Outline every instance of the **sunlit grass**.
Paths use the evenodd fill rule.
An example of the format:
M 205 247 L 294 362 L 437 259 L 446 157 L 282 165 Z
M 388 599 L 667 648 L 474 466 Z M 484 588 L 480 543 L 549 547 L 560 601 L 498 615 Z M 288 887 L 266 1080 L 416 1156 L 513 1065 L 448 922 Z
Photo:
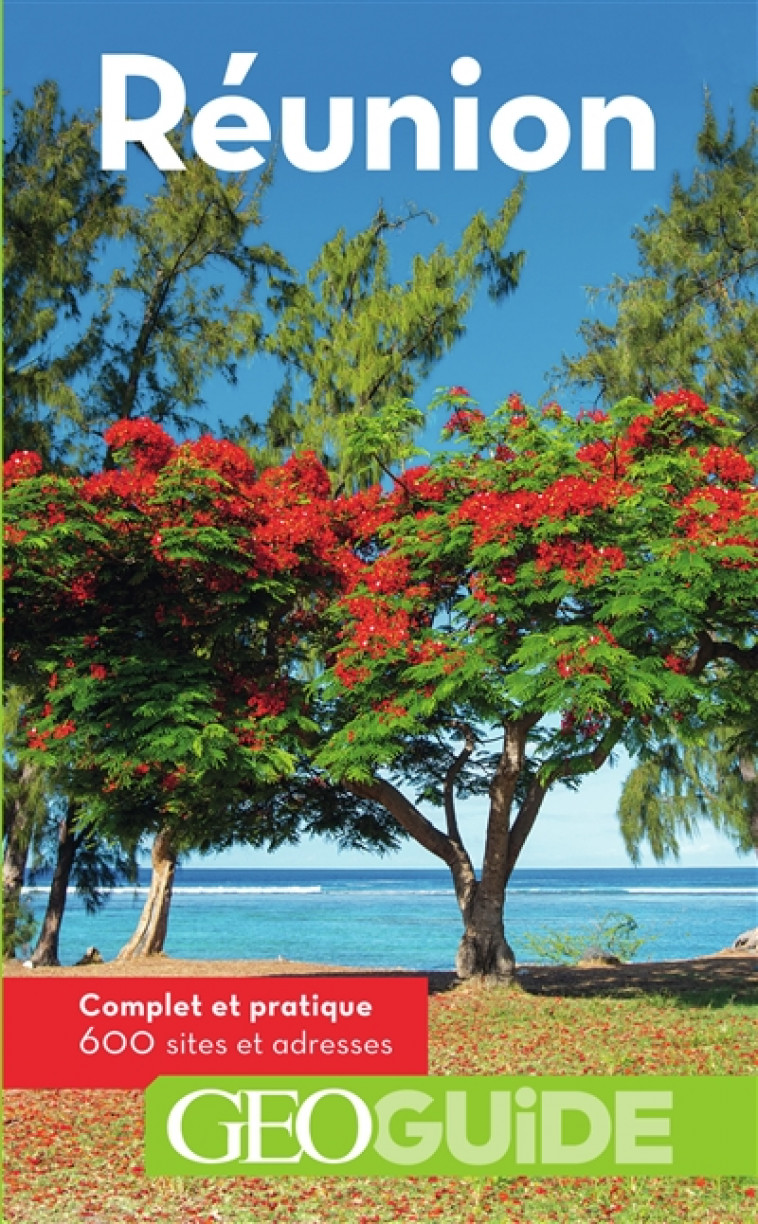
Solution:
M 756 1218 L 756 1186 L 743 1179 L 587 1178 L 533 1179 L 404 1179 L 361 1181 L 346 1179 L 146 1179 L 142 1164 L 142 1094 L 136 1091 L 11 1091 L 6 1098 L 5 1223 L 16 1224 L 102 1224 L 165 1221 L 175 1224 L 257 1224 L 264 1219 L 299 1224 L 378 1224 L 398 1220 L 474 1224 L 478 1221 L 621 1221 L 625 1224 L 664 1224 L 681 1219 L 723 1224 L 742 1224 Z M 684 1002 L 664 997 L 626 998 L 565 998 L 469 985 L 430 998 L 430 1074 L 748 1074 L 758 1069 L 758 1006 L 717 997 Z

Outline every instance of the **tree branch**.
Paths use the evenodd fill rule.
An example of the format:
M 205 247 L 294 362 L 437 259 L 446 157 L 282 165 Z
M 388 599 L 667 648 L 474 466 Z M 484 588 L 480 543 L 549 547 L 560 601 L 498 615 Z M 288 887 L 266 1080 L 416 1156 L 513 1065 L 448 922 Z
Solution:
M 710 662 L 720 659 L 730 659 L 744 670 L 753 671 L 758 670 L 758 643 L 748 649 L 742 648 L 731 642 L 716 642 L 707 631 L 702 631 L 698 636 L 698 645 L 697 652 L 690 661 L 688 668 L 688 674 L 698 676 Z
M 456 814 L 455 804 L 454 785 L 463 768 L 472 755 L 475 749 L 475 738 L 469 725 L 461 724 L 459 729 L 464 732 L 464 747 L 447 770 L 443 786 L 444 806 L 448 838 L 462 845 Z
M 510 879 L 512 873 L 519 856 L 535 822 L 548 788 L 542 783 L 538 775 L 533 778 L 509 834 L 506 862 L 506 880 Z
M 459 849 L 450 838 L 427 819 L 393 784 L 382 779 L 375 779 L 368 783 L 357 782 L 349 779 L 342 779 L 340 784 L 348 791 L 359 798 L 371 800 L 382 805 L 419 844 L 451 867 L 458 856 Z

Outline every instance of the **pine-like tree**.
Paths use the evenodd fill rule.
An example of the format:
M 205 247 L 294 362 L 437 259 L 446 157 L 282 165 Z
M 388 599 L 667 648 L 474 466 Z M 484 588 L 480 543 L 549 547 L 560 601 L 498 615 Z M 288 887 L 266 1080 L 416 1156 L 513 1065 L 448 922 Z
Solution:
M 458 245 L 452 251 L 440 244 L 427 256 L 415 255 L 410 275 L 403 281 L 391 278 L 390 235 L 430 215 L 413 210 L 394 220 L 381 207 L 367 227 L 351 235 L 343 228 L 324 246 L 303 280 L 279 279 L 271 302 L 277 321 L 265 347 L 284 364 L 287 375 L 266 424 L 265 439 L 277 459 L 298 443 L 316 450 L 342 481 L 354 482 L 357 476 L 346 446 L 355 425 L 400 400 L 412 397 L 419 383 L 465 331 L 465 321 L 483 281 L 492 300 L 499 301 L 516 289 L 526 253 L 506 250 L 507 237 L 523 200 L 523 185 L 513 191 L 490 221 L 480 211 L 467 223 Z M 414 426 L 389 438 L 378 461 L 386 466 L 398 459 L 412 437 Z M 381 468 L 375 463 L 371 476 L 377 477 Z
M 636 275 L 617 277 L 605 291 L 594 295 L 611 308 L 612 320 L 586 319 L 579 328 L 585 351 L 564 359 L 559 375 L 561 383 L 591 389 L 605 405 L 630 395 L 646 398 L 680 385 L 700 392 L 707 401 L 737 413 L 748 426 L 758 423 L 758 127 L 753 119 L 743 140 L 739 140 L 734 114 L 721 132 L 710 97 L 706 97 L 704 121 L 697 139 L 697 163 L 688 184 L 676 175 L 667 207 L 656 207 L 633 233 L 640 263 Z M 758 86 L 751 94 L 752 110 L 758 109 Z
M 22 449 L 35 449 L 47 459 L 57 447 L 61 432 L 81 429 L 85 408 L 75 387 L 92 372 L 103 353 L 105 318 L 94 300 L 98 262 L 108 240 L 118 234 L 123 220 L 123 179 L 101 172 L 93 143 L 94 119 L 79 116 L 67 117 L 61 108 L 58 87 L 50 80 L 35 88 L 33 103 L 28 108 L 17 102 L 13 107 L 12 136 L 4 151 L 4 344 L 3 377 L 5 454 Z
M 601 401 L 608 404 L 626 395 L 649 397 L 669 387 L 684 386 L 701 392 L 708 400 L 737 414 L 748 432 L 758 424 L 758 127 L 753 120 L 741 142 L 733 114 L 721 132 L 710 97 L 706 97 L 704 121 L 697 140 L 697 164 L 688 184 L 675 177 L 667 208 L 656 208 L 634 234 L 639 256 L 639 274 L 628 278 L 617 277 L 603 296 L 616 314 L 612 322 L 585 319 L 579 331 L 586 347 L 581 355 L 563 360 L 562 382 L 594 390 Z M 696 819 L 709 817 L 745 850 L 745 809 L 755 802 L 748 774 L 755 769 L 755 754 L 744 748 L 728 762 L 729 744 L 739 732 L 738 727 L 726 730 L 719 742 L 706 735 L 698 745 L 681 743 L 675 735 L 635 767 L 623 791 L 618 814 L 630 849 L 639 854 L 641 841 L 647 840 L 656 858 L 678 853 L 678 835 L 688 836 Z M 758 87 L 751 94 L 751 108 L 758 109 Z

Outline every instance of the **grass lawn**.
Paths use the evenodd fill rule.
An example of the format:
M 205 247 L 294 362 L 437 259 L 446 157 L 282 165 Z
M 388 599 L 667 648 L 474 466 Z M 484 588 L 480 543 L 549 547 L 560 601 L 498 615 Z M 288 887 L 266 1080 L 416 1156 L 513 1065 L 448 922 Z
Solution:
M 13 1091 L 6 1095 L 4 1224 L 129 1224 L 134 1221 L 169 1221 L 173 1224 L 255 1224 L 270 1220 L 299 1224 L 367 1224 L 398 1220 L 466 1224 L 481 1221 L 604 1221 L 667 1224 L 680 1219 L 718 1224 L 741 1224 L 758 1219 L 758 1185 L 745 1179 L 583 1178 L 493 1180 L 411 1179 L 359 1181 L 346 1179 L 146 1179 L 142 1169 L 142 1095 L 138 1092 L 64 1090 L 47 1092 Z M 721 989 L 683 996 L 567 997 L 468 984 L 430 997 L 430 1074 L 758 1074 L 758 998 L 734 998 Z

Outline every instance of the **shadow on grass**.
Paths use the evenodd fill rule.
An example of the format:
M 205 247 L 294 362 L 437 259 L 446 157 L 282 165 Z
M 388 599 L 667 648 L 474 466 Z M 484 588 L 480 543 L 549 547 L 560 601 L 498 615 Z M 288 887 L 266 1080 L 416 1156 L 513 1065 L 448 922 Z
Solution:
M 631 964 L 615 967 L 525 966 L 518 970 L 518 982 L 523 989 L 531 994 L 579 997 L 620 997 L 663 996 L 694 1007 L 722 1007 L 733 1002 L 758 1004 L 758 956 L 723 955 L 688 960 Z
M 722 1007 L 732 1002 L 758 1005 L 758 955 L 725 953 L 689 960 L 643 962 L 612 967 L 602 966 L 587 967 L 544 965 L 521 965 L 517 967 L 517 987 L 532 995 L 576 997 L 667 997 L 695 1007 Z M 453 971 L 385 969 L 328 966 L 286 961 L 202 961 L 180 960 L 161 955 L 129 961 L 36 970 L 33 977 L 263 977 L 289 977 L 305 975 L 316 978 L 363 976 L 394 978 L 423 977 L 428 981 L 430 994 L 439 994 L 458 988 L 466 989 Z M 19 961 L 9 961 L 5 967 L 5 976 L 29 976 Z
M 590 967 L 530 965 L 517 966 L 517 986 L 526 993 L 545 996 L 629 998 L 640 997 L 673 999 L 685 1006 L 719 1008 L 734 1003 L 758 1005 L 758 955 L 726 955 L 687 960 Z M 394 978 L 421 976 L 427 978 L 430 996 L 467 987 L 452 971 L 418 971 L 372 969 L 360 971 L 371 976 Z M 345 970 L 316 970 L 312 976 L 331 977 Z

